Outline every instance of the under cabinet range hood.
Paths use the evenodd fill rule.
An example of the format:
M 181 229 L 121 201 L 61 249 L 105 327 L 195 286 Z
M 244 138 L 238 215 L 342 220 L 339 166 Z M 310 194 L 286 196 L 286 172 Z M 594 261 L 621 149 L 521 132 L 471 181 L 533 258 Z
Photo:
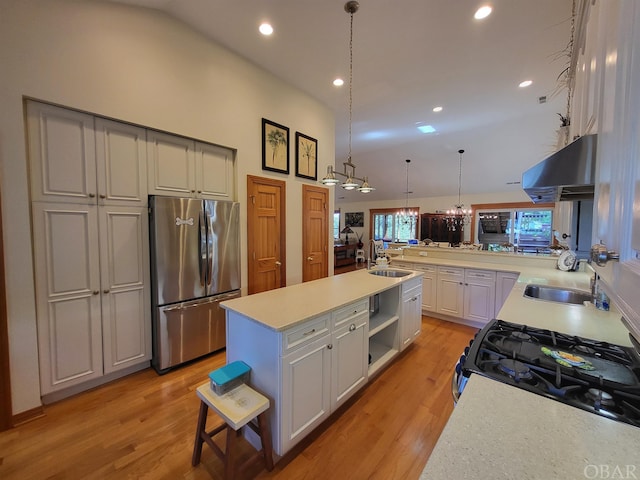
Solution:
M 580 137 L 539 163 L 525 171 L 522 176 L 522 187 L 534 203 L 581 200 L 592 199 L 594 195 L 594 186 L 596 159 L 597 135 L 593 134 Z

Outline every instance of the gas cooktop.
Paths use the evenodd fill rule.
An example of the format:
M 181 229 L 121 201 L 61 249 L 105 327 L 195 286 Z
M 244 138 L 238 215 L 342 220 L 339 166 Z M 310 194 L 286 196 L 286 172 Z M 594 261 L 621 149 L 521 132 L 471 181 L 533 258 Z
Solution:
M 462 366 L 462 375 L 467 377 L 473 372 L 547 397 L 599 415 L 640 427 L 640 357 L 634 349 L 590 339 L 493 319 L 478 334 L 472 343 Z

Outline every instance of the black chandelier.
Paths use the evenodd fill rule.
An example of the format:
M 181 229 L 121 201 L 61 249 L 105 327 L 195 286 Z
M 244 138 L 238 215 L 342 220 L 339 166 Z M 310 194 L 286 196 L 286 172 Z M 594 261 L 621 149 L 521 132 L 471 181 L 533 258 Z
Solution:
M 458 201 L 458 202 L 453 209 L 447 210 L 445 218 L 447 226 L 450 231 L 462 231 L 465 225 L 469 224 L 471 220 L 472 209 L 465 209 L 464 205 L 461 201 L 461 187 L 462 165 L 462 156 L 465 151 L 461 148 L 459 151 L 458 149 L 459 157 Z

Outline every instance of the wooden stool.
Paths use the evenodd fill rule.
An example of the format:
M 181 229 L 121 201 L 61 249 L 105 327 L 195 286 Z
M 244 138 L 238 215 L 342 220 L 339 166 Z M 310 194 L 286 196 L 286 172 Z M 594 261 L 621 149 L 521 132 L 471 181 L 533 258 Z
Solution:
M 225 478 L 232 479 L 240 472 L 262 456 L 267 471 L 273 470 L 272 443 L 268 419 L 266 413 L 269 407 L 269 400 L 245 384 L 239 386 L 224 395 L 217 395 L 210 389 L 210 384 L 206 383 L 197 388 L 196 393 L 201 400 L 192 461 L 192 465 L 196 467 L 200 462 L 203 442 L 208 444 L 217 455 L 224 461 L 225 469 Z M 236 442 L 241 430 L 246 424 L 259 435 L 263 449 L 258 451 L 236 469 L 234 454 Z M 208 432 L 206 430 L 207 413 L 209 407 L 216 411 L 227 422 Z M 226 429 L 226 448 L 224 452 L 214 442 L 212 437 Z M 258 426 L 251 421 L 257 417 Z

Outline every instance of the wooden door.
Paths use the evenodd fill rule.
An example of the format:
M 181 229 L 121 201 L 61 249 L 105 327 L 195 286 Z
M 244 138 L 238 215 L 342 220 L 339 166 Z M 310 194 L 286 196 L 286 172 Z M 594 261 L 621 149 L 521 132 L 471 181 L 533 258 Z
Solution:
M 11 389 L 9 358 L 9 347 L 6 294 L 4 259 L 2 210 L 0 202 L 0 432 L 9 429 L 12 425 L 12 412 Z
M 314 186 L 303 185 L 303 199 L 302 222 L 303 230 L 302 235 L 303 257 L 303 282 L 328 277 L 328 207 L 328 189 Z
M 286 183 L 278 180 L 260 177 L 247 176 L 247 197 L 248 285 L 248 293 L 252 294 L 282 287 L 286 285 L 286 244 L 285 227 Z

